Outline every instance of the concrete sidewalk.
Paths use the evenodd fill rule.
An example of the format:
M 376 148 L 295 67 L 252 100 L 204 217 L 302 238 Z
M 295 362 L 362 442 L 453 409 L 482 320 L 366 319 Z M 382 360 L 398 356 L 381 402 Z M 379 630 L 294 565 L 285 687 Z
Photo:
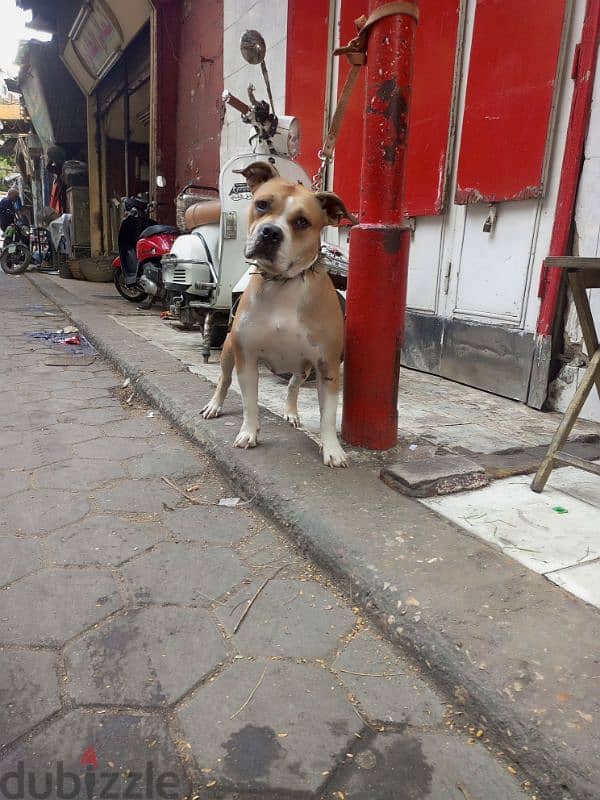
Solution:
M 43 292 L 61 306 L 104 354 L 189 437 L 203 445 L 247 496 L 254 497 L 269 514 L 283 522 L 290 534 L 360 602 L 364 604 L 387 636 L 418 657 L 440 686 L 496 736 L 502 747 L 544 784 L 547 797 L 597 798 L 600 785 L 600 721 L 598 647 L 600 624 L 598 612 L 416 502 L 391 491 L 376 478 L 382 461 L 363 453 L 356 454 L 351 470 L 331 472 L 320 465 L 313 441 L 265 411 L 262 420 L 263 444 L 254 451 L 236 451 L 230 446 L 240 413 L 239 401 L 232 394 L 224 417 L 207 424 L 198 412 L 211 393 L 212 385 L 192 374 L 181 361 L 110 319 L 121 314 L 132 315 L 131 308 L 109 298 L 110 286 L 88 286 L 89 297 L 67 282 L 44 276 L 30 276 Z
M 251 504 L 220 506 L 235 491 L 206 455 L 183 438 L 162 415 L 140 401 L 101 357 L 87 351 L 81 358 L 39 336 L 63 328 L 68 320 L 23 279 L 0 276 L 0 305 L 4 324 L 0 352 L 0 497 L 0 798 L 182 798 L 239 800 L 396 800 L 400 798 L 538 800 L 542 794 L 481 725 L 432 686 L 425 671 L 391 645 L 313 564 L 303 558 Z

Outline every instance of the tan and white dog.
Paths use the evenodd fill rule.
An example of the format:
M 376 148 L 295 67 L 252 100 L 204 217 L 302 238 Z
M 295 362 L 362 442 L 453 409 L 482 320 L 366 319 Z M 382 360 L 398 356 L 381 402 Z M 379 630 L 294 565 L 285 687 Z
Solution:
M 321 441 L 324 464 L 331 467 L 347 467 L 347 458 L 337 438 L 336 417 L 344 323 L 342 312 L 335 289 L 324 265 L 320 263 L 320 232 L 325 225 L 339 225 L 344 218 L 357 222 L 337 195 L 327 192 L 312 192 L 301 185 L 285 181 L 267 161 L 256 161 L 240 172 L 246 179 L 253 196 L 250 209 L 248 234 L 245 256 L 257 266 L 240 301 L 231 330 L 226 339 L 221 356 L 221 374 L 214 396 L 202 411 L 204 418 L 209 419 L 220 415 L 235 365 L 243 401 L 243 423 L 233 446 L 247 448 L 256 446 L 259 429 L 258 408 L 258 365 L 264 361 L 275 373 L 292 373 L 288 387 L 285 417 L 296 428 L 299 424 L 297 405 L 299 388 L 314 368 L 316 373 L 320 412 Z

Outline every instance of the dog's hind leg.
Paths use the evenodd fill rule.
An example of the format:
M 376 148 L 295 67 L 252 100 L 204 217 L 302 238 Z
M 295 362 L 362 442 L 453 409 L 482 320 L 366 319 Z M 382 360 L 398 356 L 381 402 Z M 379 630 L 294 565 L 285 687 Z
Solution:
M 201 411 L 202 416 L 206 419 L 216 418 L 220 413 L 224 401 L 231 383 L 233 369 L 235 364 L 235 358 L 230 334 L 225 341 L 221 355 L 220 363 L 221 367 L 221 374 L 214 394 L 210 401 Z
M 289 381 L 286 401 L 285 414 L 285 418 L 292 426 L 296 428 L 300 427 L 297 404 L 298 399 L 299 389 L 306 379 L 306 374 L 293 374 Z

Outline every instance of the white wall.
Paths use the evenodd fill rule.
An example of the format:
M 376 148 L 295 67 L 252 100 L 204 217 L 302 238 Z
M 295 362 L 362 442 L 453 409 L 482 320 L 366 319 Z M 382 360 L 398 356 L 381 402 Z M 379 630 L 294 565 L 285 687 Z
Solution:
M 276 114 L 284 114 L 287 28 L 287 2 L 280 0 L 274 2 L 266 0 L 224 0 L 224 87 L 247 103 L 247 87 L 251 82 L 256 88 L 257 99 L 268 99 L 260 67 L 247 64 L 243 59 L 239 50 L 239 44 L 242 34 L 248 29 L 258 30 L 264 38 L 267 46 L 266 64 L 268 68 Z M 236 154 L 248 152 L 248 140 L 253 128 L 241 122 L 240 113 L 229 107 L 226 112 L 221 139 L 221 164 Z
M 595 81 L 591 116 L 585 151 L 585 157 L 578 192 L 575 216 L 575 235 L 573 253 L 583 257 L 600 257 L 600 69 L 597 69 Z M 580 366 L 580 359 L 575 355 L 572 361 L 564 366 L 551 387 L 550 401 L 553 408 L 564 410 L 572 396 L 584 372 L 584 367 Z M 582 343 L 582 335 L 570 297 L 565 324 L 565 342 L 576 352 L 578 347 L 585 349 Z M 596 391 L 592 390 L 582 412 L 582 417 L 600 421 L 600 400 Z M 591 305 L 597 328 L 600 332 L 600 289 L 590 290 Z

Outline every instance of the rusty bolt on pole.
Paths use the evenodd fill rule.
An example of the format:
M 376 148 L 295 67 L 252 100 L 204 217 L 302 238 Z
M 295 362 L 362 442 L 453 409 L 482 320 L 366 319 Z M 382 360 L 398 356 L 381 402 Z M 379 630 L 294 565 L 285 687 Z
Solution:
M 415 18 L 405 14 L 394 14 L 375 23 L 368 43 L 366 94 L 360 196 L 360 223 L 352 229 L 350 240 L 344 375 L 344 396 L 342 436 L 350 444 L 380 450 L 392 448 L 397 442 L 397 402 L 401 346 L 403 340 L 410 233 L 403 219 L 403 198 L 410 97 L 414 50 Z M 386 3 L 370 0 L 369 13 Z

